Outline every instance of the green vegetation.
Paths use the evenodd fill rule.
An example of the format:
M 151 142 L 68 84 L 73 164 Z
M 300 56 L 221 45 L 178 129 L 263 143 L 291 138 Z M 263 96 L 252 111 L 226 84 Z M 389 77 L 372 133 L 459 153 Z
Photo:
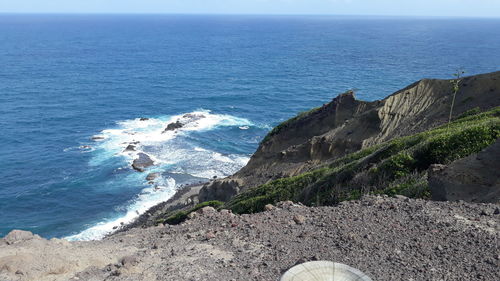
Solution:
M 293 177 L 279 179 L 248 190 L 240 194 L 227 203 L 225 207 L 236 213 L 249 213 L 262 211 L 264 205 L 286 200 L 290 200 L 310 205 L 330 205 L 346 200 L 358 199 L 362 194 L 369 193 L 393 195 L 400 194 L 411 197 L 425 198 L 430 196 L 425 175 L 427 170 L 431 164 L 446 164 L 450 162 L 480 151 L 494 142 L 500 135 L 500 106 L 489 111 L 481 113 L 476 108 L 463 114 L 456 120 L 437 128 L 417 134 L 392 140 L 378 145 L 372 146 L 333 161 L 322 168 Z
M 469 116 L 475 115 L 481 112 L 480 108 L 478 107 L 474 107 L 476 108 L 473 108 L 463 113 L 459 116 L 456 118 L 459 119 Z
M 189 214 L 198 210 L 204 207 L 210 206 L 216 209 L 219 209 L 223 207 L 224 203 L 220 201 L 207 201 L 196 205 L 196 206 L 188 210 L 184 211 L 179 211 L 171 215 L 166 218 L 161 218 L 156 221 L 157 224 L 162 223 L 174 224 L 178 224 L 186 220 Z

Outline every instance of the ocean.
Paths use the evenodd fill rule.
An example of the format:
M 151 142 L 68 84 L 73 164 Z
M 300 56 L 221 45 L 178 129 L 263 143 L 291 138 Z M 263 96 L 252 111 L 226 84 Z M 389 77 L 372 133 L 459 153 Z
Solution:
M 47 238 L 64 237 L 73 240 L 99 239 L 120 225 L 131 221 L 150 207 L 171 197 L 180 186 L 232 174 L 245 165 L 266 133 L 274 126 L 300 112 L 325 103 L 346 90 L 355 89 L 358 98 L 366 100 L 380 99 L 421 78 L 451 78 L 456 69 L 464 69 L 469 75 L 500 70 L 500 19 L 405 18 L 319 16 L 222 16 L 192 15 L 3 15 L 0 19 L 0 237 L 15 229 L 26 229 Z M 131 169 L 131 163 L 139 153 L 148 154 L 156 164 L 142 173 Z M 178 120 L 186 124 L 178 130 L 165 131 L 167 125 Z M 146 175 L 156 171 L 162 175 L 149 185 Z M 130 143 L 135 144 L 135 151 L 124 151 Z

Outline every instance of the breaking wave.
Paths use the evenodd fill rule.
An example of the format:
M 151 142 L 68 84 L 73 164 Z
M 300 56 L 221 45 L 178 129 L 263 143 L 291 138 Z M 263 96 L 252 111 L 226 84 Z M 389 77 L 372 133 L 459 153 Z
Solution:
M 130 223 L 153 206 L 169 199 L 180 185 L 204 182 L 213 177 L 223 177 L 233 174 L 246 164 L 249 159 L 249 155 L 241 154 L 227 154 L 202 146 L 192 134 L 198 134 L 198 138 L 208 132 L 226 128 L 238 130 L 246 130 L 255 125 L 248 120 L 229 115 L 214 114 L 207 110 L 199 110 L 193 112 L 172 116 L 163 116 L 152 118 L 139 118 L 117 122 L 114 128 L 106 129 L 92 137 L 93 143 L 81 147 L 82 152 L 91 152 L 92 156 L 89 165 L 97 167 L 111 163 L 119 162 L 123 164 L 122 168 L 129 170 L 123 177 L 123 184 L 136 184 L 144 187 L 137 196 L 125 206 L 120 206 L 122 212 L 114 217 L 105 219 L 74 235 L 65 238 L 69 240 L 97 240 L 114 231 L 123 225 Z M 144 153 L 155 163 L 143 173 L 133 171 L 130 166 L 140 153 Z M 157 175 L 156 179 L 147 181 L 146 176 L 151 173 Z

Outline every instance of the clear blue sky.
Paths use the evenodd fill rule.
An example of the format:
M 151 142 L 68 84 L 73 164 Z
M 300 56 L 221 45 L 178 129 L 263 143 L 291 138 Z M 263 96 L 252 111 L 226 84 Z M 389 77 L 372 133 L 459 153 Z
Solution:
M 399 15 L 422 16 L 458 16 L 481 17 L 500 17 L 500 0 L 0 0 L 0 13 L 179 13 L 228 14 L 323 14 L 346 15 Z

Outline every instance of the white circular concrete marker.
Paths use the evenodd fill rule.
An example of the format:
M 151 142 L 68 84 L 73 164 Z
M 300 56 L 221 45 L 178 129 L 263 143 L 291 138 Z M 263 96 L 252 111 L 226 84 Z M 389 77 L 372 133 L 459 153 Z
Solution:
M 344 264 L 331 262 L 332 261 L 312 261 L 297 265 L 288 270 L 280 279 L 280 281 L 373 281 L 372 279 L 357 269 L 351 267 Z

